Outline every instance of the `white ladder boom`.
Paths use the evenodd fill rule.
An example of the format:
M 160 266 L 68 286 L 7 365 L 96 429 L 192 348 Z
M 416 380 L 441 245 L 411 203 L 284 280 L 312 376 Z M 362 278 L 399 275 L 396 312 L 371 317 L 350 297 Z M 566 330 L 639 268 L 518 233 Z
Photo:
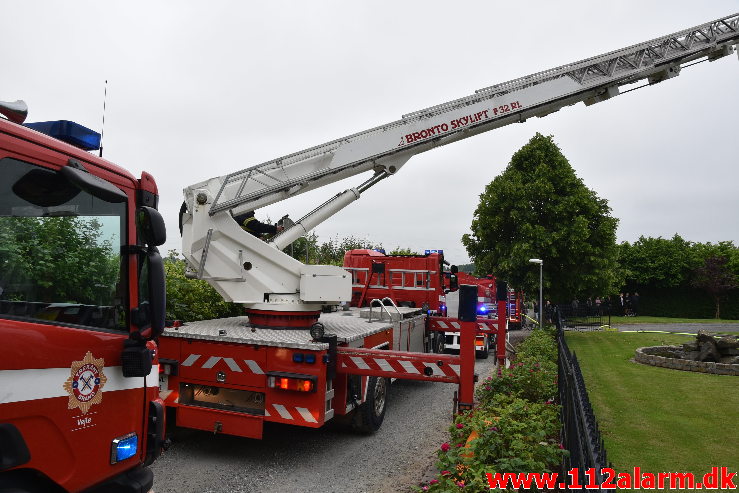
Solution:
M 240 210 L 255 209 L 368 170 L 387 170 L 392 174 L 413 155 L 464 138 L 534 116 L 543 117 L 564 107 L 581 101 L 591 105 L 619 94 L 619 87 L 643 80 L 653 84 L 678 75 L 682 66 L 700 59 L 714 60 L 732 53 L 739 38 L 739 14 L 734 14 L 683 31 L 601 55 L 477 90 L 474 94 L 404 115 L 402 119 L 285 156 L 236 172 L 191 186 L 190 190 L 206 186 L 217 193 L 209 211 L 211 215 L 243 205 Z

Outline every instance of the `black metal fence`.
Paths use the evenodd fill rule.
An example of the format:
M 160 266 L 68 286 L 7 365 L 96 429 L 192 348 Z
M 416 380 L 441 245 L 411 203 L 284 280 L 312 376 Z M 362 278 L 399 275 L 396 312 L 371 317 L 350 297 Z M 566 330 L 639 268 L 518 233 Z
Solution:
M 563 328 L 580 330 L 600 330 L 605 327 L 610 325 L 610 312 L 608 307 L 602 306 L 591 306 L 585 305 L 575 306 L 569 304 L 565 305 L 557 305 L 555 311 L 561 319 L 561 324 Z
M 565 340 L 562 320 L 557 312 L 555 312 L 555 321 L 557 328 L 557 339 L 559 348 L 558 369 L 558 382 L 561 411 L 563 445 L 569 452 L 569 456 L 564 459 L 562 466 L 562 472 L 568 485 L 581 484 L 584 491 L 587 483 L 602 484 L 603 478 L 600 471 L 604 467 L 613 467 L 608 461 L 603 441 L 586 390 L 584 381 L 577 358 L 570 350 Z M 586 475 L 588 470 L 593 470 L 595 474 L 593 482 Z M 577 472 L 578 480 L 570 473 L 574 468 Z M 596 489 L 590 488 L 586 491 L 601 491 L 600 487 Z

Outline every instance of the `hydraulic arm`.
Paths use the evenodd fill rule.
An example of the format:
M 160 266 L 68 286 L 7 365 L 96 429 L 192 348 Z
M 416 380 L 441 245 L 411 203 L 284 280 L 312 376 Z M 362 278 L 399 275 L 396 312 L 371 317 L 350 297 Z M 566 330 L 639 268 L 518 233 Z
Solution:
M 637 83 L 654 84 L 679 75 L 681 68 L 698 61 L 712 61 L 733 53 L 739 37 L 739 14 L 734 14 L 690 29 L 601 55 L 477 90 L 474 94 L 405 115 L 399 120 L 188 187 L 184 190 L 186 211 L 183 215 L 183 253 L 196 276 L 207 280 L 228 300 L 244 303 L 252 310 L 318 314 L 321 305 L 349 301 L 351 280 L 343 269 L 331 266 L 307 266 L 279 251 L 296 239 L 358 198 L 362 192 L 382 179 L 397 172 L 413 155 L 516 122 L 522 122 L 532 117 L 542 117 L 579 102 L 589 105 L 607 100 L 619 94 L 622 87 Z M 267 244 L 240 229 L 230 215 L 259 208 L 360 173 L 374 171 L 373 176 L 361 185 L 343 192 L 317 208 Z M 274 325 L 283 325 L 284 316 Z

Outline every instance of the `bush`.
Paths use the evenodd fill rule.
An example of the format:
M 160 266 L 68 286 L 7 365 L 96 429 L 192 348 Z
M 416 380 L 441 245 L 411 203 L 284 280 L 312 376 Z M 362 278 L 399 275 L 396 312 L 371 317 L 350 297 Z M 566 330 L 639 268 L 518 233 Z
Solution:
M 513 364 L 509 369 L 503 369 L 500 376 L 486 378 L 476 392 L 476 396 L 481 403 L 491 402 L 500 395 L 506 395 L 520 398 L 533 402 L 543 402 L 553 400 L 557 392 L 557 387 L 556 383 L 557 371 L 556 365 L 548 361 L 540 362 L 530 359 Z
M 472 412 L 458 417 L 451 429 L 450 442 L 441 445 L 437 466 L 442 473 L 435 483 L 429 485 L 428 491 L 458 490 L 462 484 L 466 491 L 482 491 L 489 490 L 485 474 L 499 472 L 546 472 L 560 464 L 564 452 L 559 442 L 559 405 L 534 403 L 521 398 L 504 395 L 496 398 Z
M 567 451 L 563 450 L 559 440 L 560 424 L 560 407 L 553 402 L 557 392 L 557 347 L 552 331 L 536 330 L 518 347 L 516 363 L 496 376 L 485 379 L 475 394 L 480 403 L 474 410 L 456 417 L 454 424 L 450 428 L 450 441 L 441 445 L 438 455 L 439 476 L 418 490 L 437 493 L 455 491 L 490 491 L 485 473 L 525 473 L 548 472 L 558 467 Z
M 220 294 L 205 281 L 201 280 L 190 279 L 185 276 L 185 260 L 178 257 L 178 253 L 172 250 L 164 261 L 166 280 L 166 315 L 168 319 L 187 321 L 193 321 L 242 315 L 244 311 L 242 306 L 224 301 Z

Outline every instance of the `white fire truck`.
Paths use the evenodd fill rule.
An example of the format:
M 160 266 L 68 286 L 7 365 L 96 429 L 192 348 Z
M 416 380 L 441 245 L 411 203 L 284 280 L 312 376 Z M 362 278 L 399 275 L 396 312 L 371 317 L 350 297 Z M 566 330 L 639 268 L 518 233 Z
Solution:
M 396 173 L 412 156 L 502 126 L 544 116 L 580 102 L 590 105 L 616 97 L 623 88 L 642 82 L 652 85 L 679 75 L 682 68 L 699 60 L 716 60 L 733 52 L 739 36 L 739 15 L 735 14 L 640 44 L 477 90 L 474 94 L 404 115 L 398 120 L 187 187 L 181 217 L 183 252 L 193 278 L 205 279 L 227 300 L 245 305 L 247 316 L 190 323 L 166 330 L 160 341 L 163 372 L 161 394 L 167 405 L 175 408 L 178 425 L 250 437 L 261 437 L 264 421 L 319 427 L 336 416 L 353 413 L 360 428 L 375 431 L 383 420 L 389 378 L 409 378 L 460 383 L 460 408 L 471 406 L 474 351 L 471 342 L 465 351 L 465 333 L 472 343 L 477 323 L 474 314 L 460 309 L 462 322 L 436 319 L 413 310 L 386 306 L 379 299 L 365 319 L 355 310 L 337 311 L 335 307 L 351 300 L 351 274 L 338 266 L 304 265 L 281 250 L 361 196 L 364 191 Z M 266 242 L 244 231 L 233 217 L 364 172 L 372 174 L 364 182 L 331 198 Z M 462 355 L 456 356 L 427 353 L 431 332 L 452 330 L 462 327 Z M 505 316 L 497 329 L 499 358 L 504 355 Z

